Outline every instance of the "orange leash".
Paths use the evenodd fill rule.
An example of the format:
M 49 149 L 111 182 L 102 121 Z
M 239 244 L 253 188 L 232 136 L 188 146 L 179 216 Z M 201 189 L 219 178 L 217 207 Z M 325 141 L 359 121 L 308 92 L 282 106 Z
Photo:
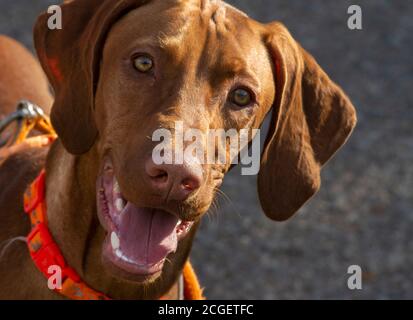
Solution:
M 53 128 L 49 118 L 40 107 L 28 101 L 23 100 L 17 104 L 17 110 L 0 121 L 0 135 L 4 132 L 8 133 L 6 141 L 0 141 L 0 147 L 8 147 L 17 145 L 23 142 L 31 142 L 31 140 L 26 140 L 32 131 L 36 131 L 41 134 L 52 139 L 57 137 L 56 133 Z M 14 128 L 13 130 L 13 124 L 15 124 Z
M 203 295 L 203 291 L 201 287 L 200 286 L 198 279 L 190 262 L 188 260 L 185 265 L 183 270 L 184 286 L 184 299 L 187 300 L 205 300 L 205 297 Z

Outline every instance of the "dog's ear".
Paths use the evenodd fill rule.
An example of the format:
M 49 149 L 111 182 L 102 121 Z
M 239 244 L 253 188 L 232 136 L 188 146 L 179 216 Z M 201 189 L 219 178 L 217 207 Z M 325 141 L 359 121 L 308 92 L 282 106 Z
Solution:
M 50 81 L 55 93 L 55 100 L 51 114 L 52 123 L 66 149 L 73 154 L 81 154 L 87 152 L 94 143 L 97 135 L 97 130 L 94 119 L 94 96 L 99 76 L 99 68 L 104 42 L 111 26 L 124 15 L 130 11 L 149 1 L 142 0 L 73 0 L 67 1 L 60 5 L 61 10 L 62 28 L 51 30 L 48 26 L 48 22 L 52 15 L 45 12 L 37 20 L 34 30 L 34 40 L 39 59 Z
M 265 142 L 265 148 L 262 154 L 261 169 L 258 178 L 258 188 L 260 201 L 265 214 L 273 220 L 282 221 L 287 219 L 291 216 L 312 196 L 317 192 L 320 186 L 320 169 L 346 141 L 356 123 L 356 114 L 353 105 L 345 94 L 325 73 L 310 54 L 298 45 L 283 25 L 279 23 L 272 23 L 267 26 L 267 33 L 265 37 L 274 66 L 274 74 L 276 85 L 276 96 L 272 111 L 272 120 L 271 127 Z

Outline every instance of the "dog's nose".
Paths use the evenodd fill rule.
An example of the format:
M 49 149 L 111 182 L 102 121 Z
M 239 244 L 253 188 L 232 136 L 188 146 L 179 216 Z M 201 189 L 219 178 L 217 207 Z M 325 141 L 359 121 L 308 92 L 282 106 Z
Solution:
M 145 168 L 147 174 L 153 187 L 165 195 L 168 195 L 168 198 L 172 200 L 183 201 L 200 188 L 203 180 L 203 172 L 202 167 L 197 161 L 186 162 L 185 160 L 183 164 L 155 164 L 151 158 L 147 160 Z

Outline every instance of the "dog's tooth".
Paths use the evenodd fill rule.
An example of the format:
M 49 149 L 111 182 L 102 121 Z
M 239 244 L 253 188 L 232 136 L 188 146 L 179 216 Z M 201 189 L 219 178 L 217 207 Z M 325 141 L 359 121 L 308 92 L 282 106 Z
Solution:
M 178 221 L 176 225 L 177 228 L 182 222 L 181 218 L 180 220 L 179 218 Z
M 123 257 L 122 253 L 118 248 L 117 250 L 116 248 L 115 253 L 118 258 L 122 258 Z
M 132 260 L 128 258 L 128 257 L 124 255 L 122 251 L 119 249 L 117 249 L 116 251 L 115 249 L 115 253 L 118 258 L 124 261 L 132 264 L 137 264 Z
M 114 232 L 112 232 L 111 235 L 111 243 L 113 250 L 115 250 L 119 249 L 120 245 L 120 241 L 116 233 Z
M 125 206 L 125 204 L 123 200 L 124 199 L 118 198 L 115 201 L 115 206 L 117 210 L 118 211 L 122 211 Z
M 114 180 L 113 187 L 113 192 L 116 193 L 120 194 L 121 192 L 119 184 L 117 180 L 116 181 L 116 177 Z

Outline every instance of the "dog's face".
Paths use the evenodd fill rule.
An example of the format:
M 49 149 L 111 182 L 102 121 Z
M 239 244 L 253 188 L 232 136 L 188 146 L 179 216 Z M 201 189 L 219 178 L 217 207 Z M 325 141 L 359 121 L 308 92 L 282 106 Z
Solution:
M 52 115 L 54 125 L 69 152 L 79 154 L 87 152 L 92 146 L 98 151 L 100 167 L 96 191 L 98 216 L 107 233 L 102 252 L 104 260 L 118 275 L 142 281 L 152 281 L 175 265 L 183 266 L 196 225 L 209 208 L 216 192 L 231 165 L 229 156 L 224 163 L 208 164 L 196 153 L 180 162 L 169 164 L 157 164 L 153 157 L 154 148 L 160 143 L 152 138 L 155 131 L 162 128 L 175 133 L 177 123 L 181 124 L 184 132 L 188 129 L 198 129 L 205 148 L 209 132 L 214 129 L 235 130 L 259 128 L 267 113 L 273 108 L 273 121 L 263 154 L 258 184 L 261 203 L 267 215 L 274 220 L 283 220 L 289 217 L 319 188 L 319 169 L 345 141 L 355 123 L 354 109 L 344 94 L 325 74 L 310 56 L 296 44 L 284 27 L 279 24 L 262 25 L 221 1 L 176 0 L 130 1 L 91 1 L 82 7 L 77 0 L 64 5 L 64 12 L 79 20 L 79 27 L 64 26 L 62 31 L 46 31 L 38 20 L 35 37 L 40 59 L 56 91 L 56 100 Z M 214 152 L 228 154 L 230 145 L 226 141 L 215 146 Z M 173 154 L 179 145 L 174 139 L 169 151 Z M 70 47 L 63 41 L 65 37 L 76 43 Z
M 230 7 L 219 5 L 202 8 L 189 1 L 153 1 L 129 13 L 112 28 L 105 43 L 95 104 L 95 117 L 98 130 L 101 154 L 109 153 L 117 172 L 118 180 L 123 194 L 127 200 L 144 207 L 157 207 L 174 213 L 184 220 L 196 220 L 207 211 L 212 201 L 214 193 L 230 166 L 230 161 L 223 164 L 203 164 L 205 159 L 194 158 L 192 162 L 184 160 L 183 168 L 170 169 L 154 165 L 152 158 L 154 147 L 160 143 L 151 139 L 156 129 L 165 128 L 174 133 L 177 122 L 182 122 L 184 132 L 190 128 L 198 129 L 202 135 L 202 141 L 206 141 L 210 129 L 238 130 L 245 128 L 258 128 L 264 116 L 270 108 L 274 99 L 275 87 L 269 53 L 258 32 L 253 21 Z M 175 180 L 186 177 L 195 184 L 186 194 L 174 186 L 164 188 L 160 180 Z M 171 179 L 165 175 L 175 175 Z
M 100 153 L 104 160 L 102 164 L 102 181 L 108 177 L 109 182 L 99 184 L 102 200 L 110 202 L 99 207 L 109 214 L 111 223 L 106 223 L 109 233 L 117 233 L 104 251 L 110 261 L 132 272 L 140 272 L 123 263 L 122 257 L 113 255 L 113 247 L 120 247 L 125 258 L 150 267 L 149 271 L 160 270 L 167 255 L 179 249 L 179 240 L 184 238 L 194 222 L 207 212 L 230 164 L 229 160 L 223 163 L 207 164 L 203 152 L 201 158 L 194 154 L 192 159 L 184 159 L 182 164 L 155 164 L 153 158 L 154 148 L 160 143 L 151 139 L 158 128 L 169 129 L 174 136 L 171 153 L 179 152 L 175 138 L 177 122 L 182 123 L 184 135 L 187 129 L 199 129 L 205 151 L 210 129 L 238 130 L 252 127 L 257 128 L 274 100 L 275 89 L 271 64 L 268 52 L 253 22 L 236 10 L 221 4 L 202 7 L 190 2 L 164 1 L 154 1 L 129 13 L 113 26 L 105 42 L 95 103 L 95 115 Z M 214 149 L 223 148 L 229 151 L 229 145 L 216 144 Z M 136 226 L 131 226 L 131 217 L 136 217 Z M 113 189 L 116 184 L 115 196 L 106 192 Z M 128 241 L 133 241 L 137 244 L 128 248 Z M 128 219 L 128 226 L 123 227 L 123 219 Z M 169 257 L 171 263 L 175 262 L 173 257 Z M 104 165 L 112 169 L 105 171 Z

